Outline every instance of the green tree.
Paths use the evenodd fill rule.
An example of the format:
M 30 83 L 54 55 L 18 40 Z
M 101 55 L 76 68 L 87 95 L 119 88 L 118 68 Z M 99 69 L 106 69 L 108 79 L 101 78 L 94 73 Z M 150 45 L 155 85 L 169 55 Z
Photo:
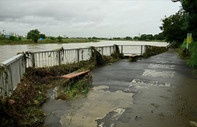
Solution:
M 16 39 L 18 38 L 14 36 L 10 36 L 9 39 L 9 40 L 14 41 L 18 40 Z
M 158 33 L 160 34 L 155 34 L 154 36 L 155 40 L 165 40 L 165 38 L 163 34 L 164 33 Z
M 186 13 L 186 30 L 188 33 L 192 33 L 194 35 L 192 35 L 194 40 L 197 40 L 197 0 L 171 0 L 174 2 L 180 1 L 184 10 Z
M 62 42 L 62 39 L 64 39 L 60 36 L 57 37 L 58 42 Z
M 180 11 L 179 12 L 175 14 L 168 17 L 165 17 L 165 19 L 162 19 L 162 23 L 163 22 L 161 27 L 160 28 L 163 32 L 163 34 L 166 40 L 167 41 L 171 43 L 174 42 L 175 46 L 179 46 L 183 41 L 185 37 L 187 32 L 186 32 L 185 28 L 186 14 L 184 12 Z
M 32 30 L 27 33 L 27 39 L 30 39 L 37 43 L 39 38 L 40 38 L 40 32 L 36 29 L 34 30 Z
M 46 37 L 46 35 L 44 34 L 40 34 L 40 38 L 41 38 L 45 39 Z
M 20 40 L 21 42 L 22 38 L 21 35 L 20 37 L 19 35 L 18 40 Z
M 137 40 L 139 40 L 139 38 L 140 37 L 136 36 L 132 39 Z
M 52 40 L 55 40 L 57 38 L 53 37 L 48 37 Z
M 128 36 L 127 36 L 123 39 L 128 40 L 132 40 L 132 37 Z
M 1 34 L 0 35 L 0 40 L 4 40 L 5 38 L 5 36 Z
M 142 34 L 139 38 L 139 40 L 146 40 L 144 41 L 154 40 L 154 36 L 151 34 Z

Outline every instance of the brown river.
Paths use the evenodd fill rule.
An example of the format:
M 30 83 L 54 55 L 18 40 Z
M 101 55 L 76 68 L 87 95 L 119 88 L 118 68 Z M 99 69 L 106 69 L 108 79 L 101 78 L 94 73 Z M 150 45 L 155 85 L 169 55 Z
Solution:
M 77 48 L 81 48 L 93 46 L 105 46 L 117 44 L 118 45 L 148 45 L 161 46 L 165 46 L 169 44 L 165 42 L 150 42 L 132 41 L 99 41 L 101 42 L 80 43 L 76 43 L 58 44 L 34 44 L 16 45 L 0 45 L 0 62 L 2 62 L 12 57 L 18 53 L 18 52 L 35 51 L 40 51 L 51 50 L 63 47 L 63 48 L 68 49 Z

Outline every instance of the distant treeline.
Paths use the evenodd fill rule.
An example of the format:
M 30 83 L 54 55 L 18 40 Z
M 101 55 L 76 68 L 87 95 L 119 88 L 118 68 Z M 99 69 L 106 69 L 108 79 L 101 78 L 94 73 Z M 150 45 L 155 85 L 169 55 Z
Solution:
M 96 37 L 64 37 L 60 36 L 56 37 L 52 36 L 47 36 L 44 34 L 40 34 L 39 32 L 35 33 L 34 32 L 32 33 L 28 33 L 26 37 L 18 36 L 7 36 L 0 34 L 0 44 L 25 44 L 42 43 L 66 43 L 83 42 L 95 42 L 101 40 L 127 40 L 144 41 L 165 41 L 165 39 L 162 33 L 156 34 L 157 35 L 147 34 L 142 34 L 141 36 L 129 37 L 131 36 L 121 37 L 106 38 Z M 38 30 L 34 30 L 32 31 L 36 31 Z
M 94 39 L 82 38 L 72 38 L 57 36 L 59 37 L 47 37 L 43 39 L 40 40 L 40 39 L 36 42 L 30 39 L 28 39 L 25 37 L 19 37 L 11 36 L 7 38 L 1 36 L 3 35 L 0 35 L 0 36 L 0 45 L 13 44 L 13 45 L 16 44 L 36 44 L 34 43 L 41 44 L 57 43 L 77 43 L 92 42 L 96 42 L 98 41 Z
M 162 33 L 158 33 L 160 34 L 151 35 L 153 34 L 143 34 L 139 36 L 131 37 L 132 36 L 120 37 L 106 38 L 93 37 L 87 38 L 89 39 L 104 40 L 132 40 L 147 41 L 155 41 L 153 40 L 158 41 L 165 41 L 165 39 Z

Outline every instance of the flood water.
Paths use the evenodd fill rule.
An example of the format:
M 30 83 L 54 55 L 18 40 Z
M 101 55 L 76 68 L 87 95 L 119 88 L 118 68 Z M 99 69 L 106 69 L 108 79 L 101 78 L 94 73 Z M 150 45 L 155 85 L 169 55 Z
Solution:
M 63 47 L 65 49 L 77 48 L 81 48 L 93 46 L 105 46 L 117 44 L 118 45 L 148 45 L 161 46 L 165 46 L 168 44 L 165 42 L 148 42 L 130 41 L 99 41 L 101 42 L 80 43 L 76 43 L 58 44 L 35 44 L 17 45 L 0 45 L 0 62 L 2 62 L 14 56 L 19 52 L 34 51 L 41 51 L 57 49 Z

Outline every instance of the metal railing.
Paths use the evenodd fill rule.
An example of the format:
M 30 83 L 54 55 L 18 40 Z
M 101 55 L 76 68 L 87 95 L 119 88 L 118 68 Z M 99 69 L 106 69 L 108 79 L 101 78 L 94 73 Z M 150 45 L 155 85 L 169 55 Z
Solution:
M 124 54 L 126 56 L 128 56 L 132 54 L 141 55 L 146 52 L 146 45 L 119 45 L 120 52 Z
M 71 63 L 74 63 L 79 62 L 83 60 L 89 60 L 91 56 L 91 49 L 89 48 L 84 48 L 68 49 L 64 49 L 62 48 L 60 49 L 48 51 L 30 52 L 26 52 L 26 63 L 27 63 L 26 67 L 36 67 L 34 68 L 41 67 L 47 67 L 59 65 Z M 103 55 L 104 55 L 108 56 L 112 54 L 115 50 L 114 46 L 105 46 L 101 47 L 95 47 L 97 51 L 98 51 Z
M 0 67 L 0 96 L 9 95 L 11 95 L 12 91 L 17 87 L 17 85 L 20 81 L 21 80 L 26 68 L 31 67 L 37 68 L 40 67 L 47 67 L 65 64 L 79 62 L 85 60 L 89 60 L 92 54 L 91 53 L 91 49 L 89 48 L 85 48 L 67 49 L 59 48 L 61 49 L 47 51 L 31 52 L 27 52 L 23 54 L 20 54 L 9 59 L 3 62 L 1 66 Z M 147 46 L 143 45 L 119 45 L 120 52 L 124 54 L 125 55 L 133 54 L 142 55 L 145 51 Z M 114 53 L 116 49 L 115 46 L 103 46 L 99 47 L 95 47 L 95 49 L 101 53 L 103 55 L 109 56 L 113 53 Z
M 0 95 L 4 96 L 5 95 L 11 95 L 13 90 L 17 87 L 17 85 L 20 81 L 22 77 L 25 72 L 26 66 L 26 61 L 24 56 L 25 56 L 24 54 L 20 54 L 18 55 L 13 57 L 3 62 L 2 63 L 0 73 Z

